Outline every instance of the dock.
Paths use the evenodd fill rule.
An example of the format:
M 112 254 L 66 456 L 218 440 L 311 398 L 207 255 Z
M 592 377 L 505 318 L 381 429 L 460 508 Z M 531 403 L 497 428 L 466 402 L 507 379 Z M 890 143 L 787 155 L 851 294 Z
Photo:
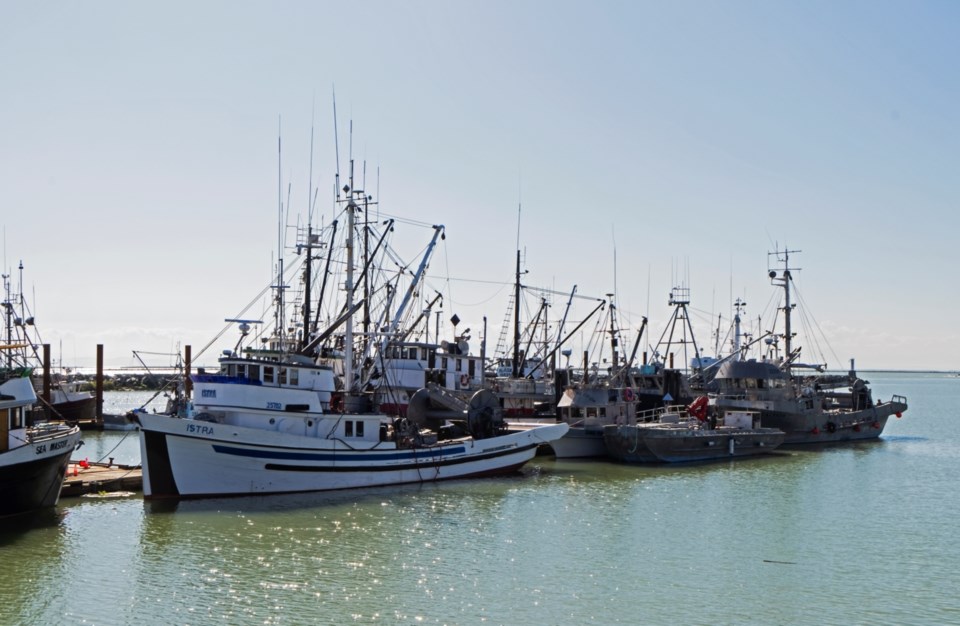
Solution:
M 80 463 L 71 462 L 68 467 L 64 482 L 60 493 L 61 497 L 75 497 L 91 494 L 127 492 L 142 492 L 142 468 L 138 465 L 134 466 L 103 463 Z

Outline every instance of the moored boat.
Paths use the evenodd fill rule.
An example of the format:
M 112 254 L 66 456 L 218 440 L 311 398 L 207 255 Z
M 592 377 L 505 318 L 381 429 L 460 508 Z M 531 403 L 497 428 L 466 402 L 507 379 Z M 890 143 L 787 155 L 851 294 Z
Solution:
M 0 516 L 14 515 L 52 507 L 57 504 L 69 458 L 80 440 L 79 427 L 54 424 L 27 425 L 27 409 L 36 402 L 36 395 L 29 379 L 29 370 L 17 372 L 8 370 L 0 380 L 0 463 Z
M 713 426 L 709 420 L 692 418 L 686 412 L 674 406 L 656 412 L 655 421 L 624 425 L 609 425 L 604 428 L 604 440 L 609 455 L 616 460 L 627 463 L 666 463 L 706 461 L 757 455 L 771 452 L 784 442 L 784 433 L 778 429 L 759 426 L 759 416 L 755 413 L 728 413 L 722 423 Z
M 773 352 L 761 359 L 739 359 L 726 361 L 719 366 L 713 382 L 717 385 L 716 408 L 721 414 L 732 411 L 753 411 L 760 414 L 764 425 L 782 430 L 785 434 L 784 444 L 817 444 L 878 439 L 891 415 L 900 418 L 907 407 L 906 397 L 894 395 L 886 402 L 875 400 L 867 382 L 858 376 L 852 359 L 847 374 L 830 374 L 822 364 L 810 365 L 799 362 L 800 348 L 793 345 L 794 334 L 791 326 L 793 278 L 789 260 L 790 250 L 772 253 L 783 266 L 780 273 L 771 269 L 769 275 L 773 284 L 783 289 L 783 333 L 767 339 L 772 351 L 778 347 L 778 340 L 783 339 L 784 353 Z
M 251 326 L 260 320 L 228 320 L 240 324 L 241 338 L 233 349 L 224 351 L 217 374 L 202 372 L 191 376 L 192 398 L 183 412 L 160 414 L 137 412 L 130 416 L 139 424 L 144 496 L 149 499 L 324 491 L 514 473 L 534 456 L 538 446 L 564 436 L 567 424 L 554 424 L 512 433 L 486 401 L 479 401 L 456 420 L 444 419 L 436 423 L 375 410 L 375 396 L 353 374 L 367 358 L 354 359 L 353 315 L 361 305 L 353 303 L 353 245 L 349 238 L 346 248 L 346 304 L 338 321 L 346 330 L 337 340 L 342 349 L 332 361 L 318 345 L 332 334 L 334 327 L 298 342 L 287 334 L 282 292 L 284 282 L 282 264 L 276 282 L 274 334 L 263 338 L 265 349 L 241 348 Z M 354 233 L 354 217 L 367 197 L 348 186 L 345 211 L 348 219 L 347 233 Z M 394 312 L 389 333 L 376 342 L 381 349 L 392 345 L 401 315 Z M 437 225 L 434 241 L 444 228 Z

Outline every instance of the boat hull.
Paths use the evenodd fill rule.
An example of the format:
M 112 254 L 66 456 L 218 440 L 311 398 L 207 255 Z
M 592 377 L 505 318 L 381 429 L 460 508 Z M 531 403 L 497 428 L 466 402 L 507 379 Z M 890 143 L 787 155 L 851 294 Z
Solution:
M 144 498 L 179 498 L 323 491 L 495 475 L 515 472 L 534 456 L 539 445 L 560 437 L 567 431 L 567 424 L 559 424 L 482 440 L 465 439 L 446 441 L 423 447 L 399 448 L 392 442 L 375 442 L 366 448 L 345 445 L 341 440 L 301 436 L 221 424 L 204 423 L 158 414 L 139 414 Z
M 55 506 L 58 502 L 60 493 L 69 459 L 80 438 L 80 431 L 76 426 L 54 436 L 40 438 L 26 445 L 0 454 L 0 517 L 20 514 Z
M 761 420 L 764 426 L 781 430 L 785 433 L 784 445 L 824 444 L 875 440 L 880 437 L 890 417 L 906 411 L 907 407 L 906 402 L 890 402 L 863 410 L 832 413 L 819 411 L 797 412 L 760 409 Z M 756 410 L 756 404 L 744 404 L 743 408 Z M 732 408 L 728 402 L 723 408 Z
M 725 428 L 711 429 L 694 429 L 682 426 L 642 424 L 623 426 L 607 426 L 604 431 L 604 438 L 609 455 L 616 460 L 627 463 L 669 463 L 703 461 L 759 455 L 771 452 L 784 442 L 784 433 L 774 428 L 742 429 Z

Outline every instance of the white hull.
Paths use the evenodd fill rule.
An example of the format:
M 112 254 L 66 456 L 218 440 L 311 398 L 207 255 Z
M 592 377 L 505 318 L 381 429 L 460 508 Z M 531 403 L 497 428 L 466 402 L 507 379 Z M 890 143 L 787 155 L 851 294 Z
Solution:
M 557 424 L 486 439 L 463 438 L 420 447 L 404 448 L 391 441 L 345 442 L 337 438 L 308 437 L 261 429 L 183 419 L 159 414 L 140 414 L 141 431 L 140 435 L 144 496 L 148 498 L 169 497 L 193 497 L 322 491 L 432 481 L 508 473 L 517 470 L 534 456 L 537 446 L 561 437 L 567 430 L 567 424 Z

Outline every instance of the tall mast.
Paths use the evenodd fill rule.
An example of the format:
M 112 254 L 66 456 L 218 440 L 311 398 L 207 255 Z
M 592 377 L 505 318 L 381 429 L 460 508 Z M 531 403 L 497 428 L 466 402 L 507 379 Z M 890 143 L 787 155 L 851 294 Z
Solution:
M 281 352 L 285 351 L 284 293 L 283 248 L 282 242 L 283 222 L 282 179 L 282 155 L 280 126 L 278 121 L 278 221 L 277 272 L 276 295 L 277 303 L 275 315 L 275 329 L 277 333 L 279 342 L 279 348 Z
M 783 263 L 783 271 L 781 276 L 777 277 L 776 271 L 770 270 L 769 274 L 772 284 L 783 287 L 784 291 L 784 306 L 782 309 L 784 313 L 784 331 L 783 338 L 785 342 L 784 357 L 788 365 L 792 352 L 792 339 L 794 335 L 792 331 L 791 318 L 792 309 L 796 306 L 791 303 L 790 283 L 792 282 L 792 272 L 801 268 L 790 268 L 789 263 L 789 255 L 792 253 L 800 253 L 800 250 L 789 250 L 785 248 L 782 252 L 776 251 L 772 253 L 768 253 L 768 256 L 775 256 L 777 261 Z
M 348 221 L 346 237 L 346 250 L 347 254 L 345 287 L 348 311 L 353 308 L 354 270 L 354 245 L 355 211 L 359 208 L 353 200 L 355 190 L 351 188 L 344 189 L 348 195 L 347 215 Z M 352 392 L 353 380 L 353 315 L 349 315 L 346 322 L 344 353 L 344 388 L 347 393 Z M 350 165 L 350 183 L 353 184 L 353 162 L 351 158 Z
M 520 335 L 519 315 L 520 303 L 520 251 L 518 248 L 516 262 L 516 274 L 514 300 L 514 321 L 513 378 L 519 378 L 521 369 L 519 351 Z
M 735 302 L 734 330 L 733 349 L 734 354 L 739 354 L 741 347 L 741 339 L 742 335 L 741 330 L 741 313 L 742 309 L 746 304 L 740 297 Z

